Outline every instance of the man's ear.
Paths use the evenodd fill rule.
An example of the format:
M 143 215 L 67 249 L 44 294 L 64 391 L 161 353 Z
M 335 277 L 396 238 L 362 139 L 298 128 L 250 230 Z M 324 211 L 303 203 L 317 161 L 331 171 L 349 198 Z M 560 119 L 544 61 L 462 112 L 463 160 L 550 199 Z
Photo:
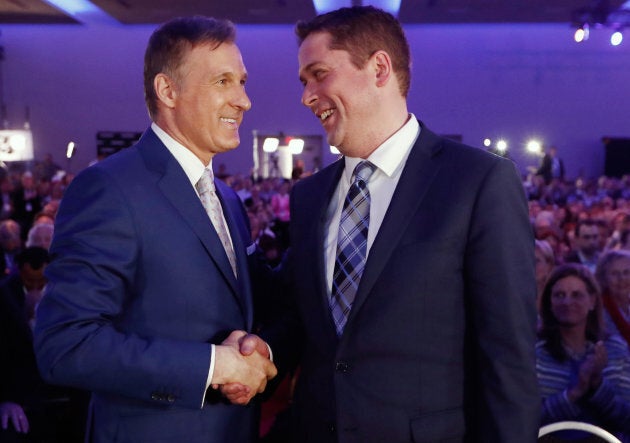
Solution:
M 156 93 L 157 99 L 169 108 L 173 108 L 175 105 L 175 101 L 177 97 L 177 89 L 175 83 L 172 78 L 167 75 L 163 73 L 160 73 L 155 76 L 154 81 L 154 89 Z
M 370 59 L 371 64 L 372 63 L 375 70 L 376 77 L 376 85 L 379 87 L 386 85 L 391 78 L 392 74 L 393 74 L 391 58 L 386 52 L 381 50 L 374 53 Z

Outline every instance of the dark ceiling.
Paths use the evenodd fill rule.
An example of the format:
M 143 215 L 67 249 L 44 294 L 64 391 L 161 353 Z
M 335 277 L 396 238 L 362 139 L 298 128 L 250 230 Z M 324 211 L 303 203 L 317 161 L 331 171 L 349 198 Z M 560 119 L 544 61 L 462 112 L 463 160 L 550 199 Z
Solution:
M 312 0 L 91 0 L 92 4 L 96 6 L 105 14 L 124 25 L 161 23 L 176 16 L 198 14 L 229 18 L 236 23 L 247 24 L 292 24 L 301 19 L 306 19 L 316 15 Z M 624 0 L 402 0 L 398 17 L 404 23 L 568 23 L 577 8 L 608 2 L 611 9 L 618 8 Z M 0 0 L 0 24 L 34 24 L 89 23 L 89 21 L 74 18 L 43 0 Z M 369 0 L 352 0 L 353 4 L 370 4 Z

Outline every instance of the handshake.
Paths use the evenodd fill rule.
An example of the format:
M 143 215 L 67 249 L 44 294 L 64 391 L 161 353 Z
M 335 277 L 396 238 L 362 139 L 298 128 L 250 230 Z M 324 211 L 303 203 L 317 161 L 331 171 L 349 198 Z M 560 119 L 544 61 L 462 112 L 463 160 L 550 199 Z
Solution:
M 270 358 L 270 352 L 266 343 L 256 335 L 248 334 L 244 331 L 233 331 L 228 338 L 219 345 L 215 345 L 215 365 L 211 384 L 213 389 L 218 389 L 233 404 L 246 405 L 255 395 L 264 391 L 268 381 L 276 376 L 277 370 Z

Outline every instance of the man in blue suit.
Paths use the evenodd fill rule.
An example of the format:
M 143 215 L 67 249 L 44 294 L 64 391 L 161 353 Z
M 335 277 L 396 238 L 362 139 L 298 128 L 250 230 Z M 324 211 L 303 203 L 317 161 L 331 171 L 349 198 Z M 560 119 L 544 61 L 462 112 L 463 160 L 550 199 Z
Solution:
M 295 357 L 294 349 L 301 348 L 300 373 L 295 391 L 293 441 L 301 443 L 505 442 L 528 443 L 536 441 L 540 407 L 535 369 L 535 310 L 534 243 L 523 189 L 512 161 L 439 137 L 408 112 L 406 101 L 410 82 L 410 52 L 401 26 L 391 15 L 372 7 L 343 8 L 298 25 L 299 75 L 304 87 L 302 101 L 322 123 L 329 144 L 336 146 L 345 157 L 316 174 L 295 184 L 291 199 L 291 250 L 284 267 L 293 313 L 284 318 L 297 320 L 290 333 L 271 331 L 268 339 L 279 367 Z M 238 386 L 226 386 L 224 391 L 238 402 Z
M 221 181 L 215 181 L 218 212 L 206 211 L 200 197 L 213 187 L 210 178 L 203 189 L 198 184 L 202 176 L 211 174 L 213 156 L 238 147 L 240 124 L 251 104 L 245 90 L 247 72 L 235 42 L 235 29 L 230 22 L 200 17 L 176 19 L 161 26 L 151 37 L 145 55 L 145 97 L 153 123 L 136 145 L 79 173 L 66 192 L 57 217 L 51 262 L 46 273 L 49 283 L 37 313 L 34 343 L 42 377 L 52 383 L 73 386 L 93 391 L 88 428 L 89 442 L 250 443 L 257 435 L 257 406 L 235 406 L 224 400 L 214 388 L 229 382 L 241 382 L 252 395 L 263 390 L 276 371 L 269 359 L 257 354 L 246 357 L 238 353 L 238 340 L 253 328 L 253 306 L 250 273 L 255 265 L 247 218 L 237 195 Z

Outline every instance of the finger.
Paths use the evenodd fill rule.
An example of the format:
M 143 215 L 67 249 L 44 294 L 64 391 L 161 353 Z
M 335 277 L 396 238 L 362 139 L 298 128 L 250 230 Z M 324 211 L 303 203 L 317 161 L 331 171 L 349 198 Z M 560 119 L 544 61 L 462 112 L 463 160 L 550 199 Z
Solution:
M 242 405 L 242 406 L 246 405 L 250 402 L 251 398 L 250 396 L 240 396 L 238 397 L 232 398 L 228 398 L 230 402 L 236 405 Z
M 17 415 L 13 415 L 11 418 L 11 421 L 16 432 L 20 433 L 22 432 L 21 427 L 20 420 L 18 416 Z
M 256 351 L 264 357 L 269 359 L 269 350 L 265 342 L 259 337 L 253 334 L 249 334 L 241 338 L 240 343 L 240 350 L 241 354 L 246 355 L 250 355 Z
M 23 431 L 24 433 L 28 433 L 30 429 L 30 424 L 27 417 L 25 415 L 23 418 Z
M 225 395 L 249 394 L 251 390 L 248 386 L 237 383 L 232 383 L 221 386 L 221 392 Z
M 8 426 L 8 415 L 4 414 L 3 413 L 1 417 L 0 417 L 2 429 L 6 430 Z

